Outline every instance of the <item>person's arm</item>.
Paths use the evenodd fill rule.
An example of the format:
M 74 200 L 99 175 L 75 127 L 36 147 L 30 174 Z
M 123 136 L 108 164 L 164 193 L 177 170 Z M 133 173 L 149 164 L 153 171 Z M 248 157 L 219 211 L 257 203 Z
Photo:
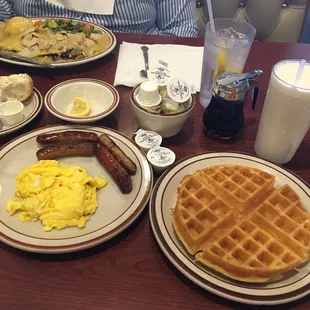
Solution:
M 8 19 L 12 16 L 14 12 L 13 11 L 13 5 L 12 0 L 0 0 L 0 20 L 4 20 Z
M 155 0 L 157 11 L 157 19 L 156 23 L 159 30 L 159 34 L 166 35 L 170 35 L 188 37 L 196 37 L 198 33 L 195 0 Z

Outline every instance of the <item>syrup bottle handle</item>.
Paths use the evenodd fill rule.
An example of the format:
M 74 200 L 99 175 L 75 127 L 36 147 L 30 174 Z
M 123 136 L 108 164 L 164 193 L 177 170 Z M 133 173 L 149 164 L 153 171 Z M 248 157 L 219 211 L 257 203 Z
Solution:
M 258 95 L 259 91 L 259 85 L 258 81 L 254 80 L 255 79 L 251 79 L 250 81 L 249 79 L 249 85 L 252 86 L 252 111 L 254 111 Z

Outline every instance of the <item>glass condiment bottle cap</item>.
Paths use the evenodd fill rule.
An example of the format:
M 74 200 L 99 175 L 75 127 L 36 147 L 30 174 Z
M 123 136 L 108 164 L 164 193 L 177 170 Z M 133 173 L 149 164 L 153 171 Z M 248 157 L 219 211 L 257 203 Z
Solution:
M 155 68 L 150 68 L 147 72 L 147 76 L 150 81 L 153 81 L 157 83 L 159 87 L 160 86 L 166 86 L 171 77 L 170 71 L 167 68 L 163 67 L 153 67 Z
M 175 101 L 179 103 L 183 103 L 187 101 L 190 98 L 191 94 L 191 89 L 189 85 L 185 80 L 178 78 L 173 78 L 168 82 L 167 87 L 167 92 L 169 97 Z
M 217 96 L 222 98 L 228 101 L 232 101 L 243 100 L 246 94 L 250 87 L 249 86 L 248 81 L 247 79 L 243 80 L 239 80 L 241 79 L 241 74 L 237 73 L 230 72 L 226 72 L 221 74 L 216 78 L 213 91 Z
M 216 79 L 214 83 L 213 93 L 219 97 L 228 101 L 236 101 L 243 100 L 246 94 L 250 88 L 249 80 L 253 79 L 254 77 L 263 73 L 261 70 L 257 69 L 250 72 L 245 73 L 225 72 L 220 74 Z

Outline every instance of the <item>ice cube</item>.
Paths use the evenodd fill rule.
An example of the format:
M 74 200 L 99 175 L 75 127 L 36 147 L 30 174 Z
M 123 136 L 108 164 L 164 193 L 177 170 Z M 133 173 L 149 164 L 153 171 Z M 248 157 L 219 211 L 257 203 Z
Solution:
M 230 28 L 219 29 L 217 32 L 217 34 L 225 38 L 232 39 L 246 39 L 247 37 L 246 35 L 237 31 L 232 27 L 228 27 Z

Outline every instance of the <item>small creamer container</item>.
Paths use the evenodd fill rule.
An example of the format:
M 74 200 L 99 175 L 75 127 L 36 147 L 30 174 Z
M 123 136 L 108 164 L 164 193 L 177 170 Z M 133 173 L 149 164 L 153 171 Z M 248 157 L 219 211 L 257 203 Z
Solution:
M 184 80 L 179 78 L 172 78 L 174 79 L 170 79 L 167 85 L 167 93 L 170 98 L 176 102 L 181 103 L 183 103 L 189 100 L 191 96 L 191 88 L 189 84 Z
M 150 149 L 147 154 L 147 158 L 148 160 L 151 164 L 154 172 L 158 174 L 162 173 L 164 171 L 172 165 L 175 161 L 176 157 L 175 153 L 171 150 L 167 148 L 158 146 Z
M 158 86 L 159 92 L 163 100 L 168 97 L 167 90 L 167 85 L 169 81 L 171 78 L 171 74 L 169 70 L 165 67 L 161 66 L 157 66 L 159 67 L 150 68 L 147 73 L 148 79 L 151 81 L 155 82 Z
M 160 104 L 160 103 L 162 99 L 160 94 L 159 93 L 158 85 L 153 81 L 146 81 L 141 83 L 138 94 L 136 96 L 136 100 L 141 106 L 150 107 Z
M 171 79 L 171 75 L 170 72 L 167 68 L 158 66 L 160 67 L 158 67 L 150 68 L 147 73 L 147 76 L 150 81 L 152 81 L 156 82 L 159 87 L 160 90 L 162 88 L 160 87 L 164 87 L 169 83 L 167 82 Z
M 24 108 L 24 106 L 20 101 L 16 100 L 11 100 L 13 101 L 7 101 L 3 103 L 0 104 L 0 119 L 6 124 L 10 126 L 16 125 L 22 121 L 24 116 L 23 116 L 22 112 Z
M 135 140 L 136 144 L 141 148 L 147 153 L 152 147 L 160 146 L 162 142 L 162 136 L 157 133 L 153 131 L 147 131 L 140 129 L 136 132 Z

